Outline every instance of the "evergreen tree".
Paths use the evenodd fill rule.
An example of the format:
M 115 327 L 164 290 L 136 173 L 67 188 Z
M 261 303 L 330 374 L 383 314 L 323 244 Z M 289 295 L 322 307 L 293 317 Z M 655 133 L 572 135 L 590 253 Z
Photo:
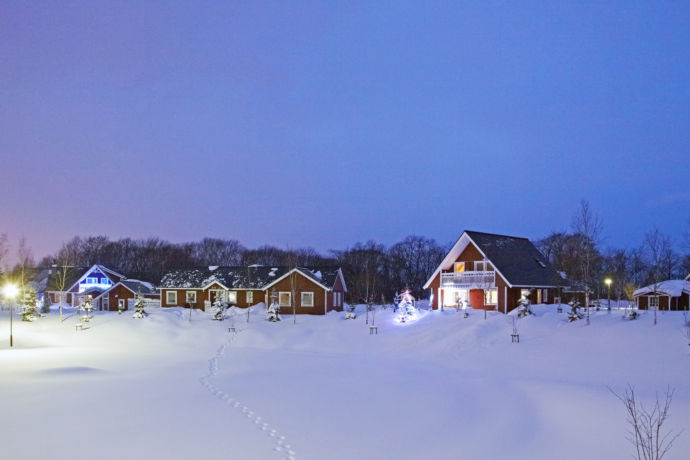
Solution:
M 43 298 L 40 312 L 43 314 L 47 314 L 50 313 L 50 307 L 51 303 L 50 302 L 50 298 L 48 294 L 44 294 Z
M 568 318 L 569 322 L 572 322 L 583 318 L 582 314 L 579 310 L 581 306 L 580 302 L 576 299 L 572 299 L 568 304 L 570 306 L 571 310 L 568 314 Z
M 137 294 L 134 306 L 135 307 L 135 311 L 133 315 L 133 318 L 140 319 L 144 318 L 147 314 L 144 309 L 145 305 L 145 302 L 143 297 L 141 294 Z
M 534 314 L 531 310 L 531 303 L 529 299 L 525 297 L 522 297 L 518 302 L 518 313 L 517 313 L 519 318 L 523 318 L 529 316 Z
M 92 299 L 91 295 L 87 295 L 79 306 L 79 310 L 83 310 L 84 314 L 81 318 L 82 321 L 87 322 L 92 318 L 91 314 L 93 310 Z
M 274 301 L 268 308 L 267 311 L 267 315 L 266 319 L 271 322 L 276 322 L 281 320 L 279 313 L 280 309 L 280 307 L 278 303 Z
M 37 301 L 36 294 L 32 289 L 28 289 L 25 293 L 23 301 L 22 312 L 22 321 L 26 321 L 28 322 L 36 320 Z
M 403 323 L 409 320 L 414 318 L 416 311 L 414 304 L 414 298 L 410 295 L 409 291 L 405 291 L 401 296 L 398 305 L 399 317 L 399 321 Z
M 214 300 L 213 305 L 214 310 L 213 319 L 220 321 L 224 320 L 224 314 L 227 304 L 223 300 L 221 295 L 216 295 L 216 299 Z

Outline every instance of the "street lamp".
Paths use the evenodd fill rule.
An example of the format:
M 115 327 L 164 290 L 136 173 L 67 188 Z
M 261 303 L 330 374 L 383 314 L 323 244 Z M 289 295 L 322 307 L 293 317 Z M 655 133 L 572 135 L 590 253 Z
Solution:
M 611 310 L 610 295 L 610 288 L 612 283 L 612 279 L 610 278 L 606 278 L 604 281 L 607 286 L 607 291 L 608 305 L 607 309 L 610 313 Z
M 18 288 L 13 284 L 6 284 L 3 289 L 3 293 L 6 299 L 10 301 L 10 347 L 13 347 L 13 306 L 11 305 L 11 301 L 17 296 L 18 292 Z

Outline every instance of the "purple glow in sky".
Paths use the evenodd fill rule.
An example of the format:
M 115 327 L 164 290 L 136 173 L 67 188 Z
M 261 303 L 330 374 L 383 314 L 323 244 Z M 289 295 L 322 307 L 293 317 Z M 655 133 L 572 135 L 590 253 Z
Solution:
M 106 234 L 113 238 L 158 236 L 178 243 L 208 236 L 238 239 L 246 245 L 311 246 L 323 252 L 372 238 L 388 245 L 413 232 L 448 243 L 466 228 L 536 238 L 567 228 L 581 198 L 587 199 L 603 221 L 605 246 L 636 246 L 654 225 L 678 240 L 690 220 L 690 8 L 688 3 L 570 2 L 330 2 L 5 2 L 0 3 L 0 230 L 16 241 L 23 233 L 39 258 L 75 235 Z

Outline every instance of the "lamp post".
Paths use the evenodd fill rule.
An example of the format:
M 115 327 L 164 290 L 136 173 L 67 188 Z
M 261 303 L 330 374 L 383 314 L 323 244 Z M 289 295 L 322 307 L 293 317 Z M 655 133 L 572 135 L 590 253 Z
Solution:
M 10 347 L 13 347 L 13 306 L 11 302 L 16 296 L 18 292 L 17 287 L 13 284 L 8 284 L 4 286 L 3 291 L 4 296 L 10 301 Z
M 607 309 L 610 313 L 611 310 L 610 295 L 610 289 L 612 281 L 612 279 L 610 278 L 606 278 L 604 281 L 607 286 L 607 295 L 608 305 Z

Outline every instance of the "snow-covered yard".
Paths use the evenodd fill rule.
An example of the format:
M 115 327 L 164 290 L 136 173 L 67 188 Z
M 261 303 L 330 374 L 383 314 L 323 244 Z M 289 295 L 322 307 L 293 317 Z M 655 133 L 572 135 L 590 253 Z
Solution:
M 409 459 L 508 458 L 533 459 L 630 458 L 633 449 L 626 440 L 625 410 L 607 387 L 620 391 L 629 383 L 636 385 L 638 396 L 649 404 L 670 385 L 675 391 L 668 428 L 685 429 L 666 459 L 685 459 L 690 447 L 690 347 L 681 333 L 682 313 L 659 313 L 659 325 L 652 326 L 652 314 L 644 312 L 637 321 L 621 320 L 622 312 L 593 312 L 590 327 L 583 320 L 571 324 L 551 306 L 535 306 L 536 316 L 520 321 L 520 344 L 511 343 L 509 317 L 473 311 L 468 319 L 453 310 L 422 313 L 417 321 L 398 325 L 391 310 L 376 312 L 378 335 L 370 335 L 362 313 L 354 320 L 344 320 L 342 312 L 320 317 L 298 316 L 296 326 L 288 314 L 278 324 L 265 321 L 263 312 L 256 308 L 248 324 L 243 311 L 234 318 L 237 334 L 228 333 L 231 321 L 213 322 L 207 314 L 179 309 L 155 309 L 143 320 L 132 319 L 131 314 L 99 313 L 83 331 L 75 331 L 76 315 L 59 324 L 56 312 L 33 323 L 14 322 L 15 349 L 9 349 L 9 312 L 0 312 L 0 433 L 2 458 L 126 458 L 369 459 L 388 458 Z

